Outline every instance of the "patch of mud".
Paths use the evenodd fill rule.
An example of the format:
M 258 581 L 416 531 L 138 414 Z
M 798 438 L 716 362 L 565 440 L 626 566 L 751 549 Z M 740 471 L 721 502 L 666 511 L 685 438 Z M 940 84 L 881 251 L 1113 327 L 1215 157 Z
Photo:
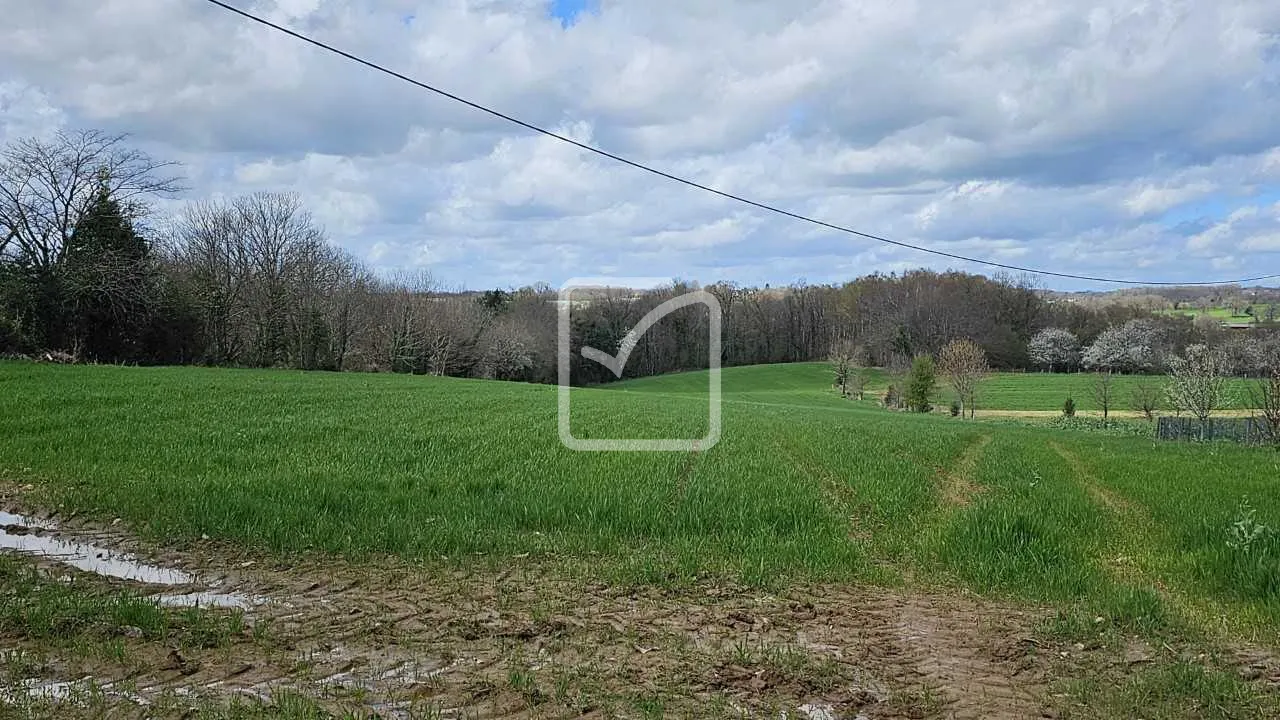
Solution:
M 8 550 L 104 577 L 148 585 L 173 586 L 193 586 L 199 584 L 195 575 L 178 569 L 143 563 L 132 555 L 102 546 L 54 535 L 58 530 L 57 524 L 47 520 L 0 511 L 0 550 Z M 264 598 L 251 597 L 232 592 L 215 592 L 195 590 L 189 592 L 152 595 L 161 605 L 178 606 L 227 607 L 247 608 L 265 602 Z
M 193 591 L 188 593 L 151 595 L 161 606 L 172 607 L 234 608 L 244 609 L 249 609 L 269 602 L 268 598 L 234 593 L 203 591 Z
M 501 572 L 386 561 L 357 566 L 334 561 L 238 562 L 222 557 L 222 567 L 237 567 L 234 576 L 211 564 L 211 557 L 167 552 L 166 558 L 201 575 L 235 577 L 214 591 L 167 592 L 165 603 L 194 605 L 223 595 L 249 599 L 242 607 L 251 625 L 268 629 L 261 638 L 247 631 L 228 648 L 188 649 L 131 637 L 123 639 L 129 660 L 116 662 L 66 653 L 43 664 L 38 677 L 15 677 L 8 696 L 61 703 L 55 716 L 145 717 L 179 715 L 211 699 L 252 698 L 268 703 L 285 692 L 310 697 L 335 714 L 374 712 L 383 717 L 640 717 L 656 705 L 672 716 L 873 719 L 917 717 L 1000 718 L 1040 717 L 1047 712 L 1046 662 L 1024 638 L 1038 616 L 998 603 L 838 585 L 810 585 L 772 594 L 748 588 L 706 583 L 678 590 L 610 585 L 541 565 L 519 563 Z M 14 650 L 56 655 L 57 651 L 20 640 Z M 71 692 L 92 686 L 96 693 Z
M 1235 651 L 1233 659 L 1237 672 L 1241 678 L 1247 681 L 1263 681 L 1280 691 L 1280 656 L 1274 651 L 1266 648 L 1255 646 L 1244 646 Z
M 430 708 L 441 717 L 638 717 L 635 702 L 657 697 L 669 713 L 711 717 L 726 713 L 744 717 L 875 718 L 917 717 L 992 718 L 1039 717 L 1044 709 L 1039 659 L 1016 640 L 1027 618 L 1008 607 L 845 587 L 796 588 L 779 597 L 733 587 L 699 587 L 677 593 L 576 582 L 533 569 L 519 570 L 504 578 L 455 571 L 424 573 L 399 567 L 361 569 L 301 568 L 261 580 L 260 592 L 289 600 L 249 611 L 272 629 L 268 644 L 241 642 L 232 649 L 161 655 L 159 649 L 139 649 L 146 670 L 70 664 L 64 670 L 76 678 L 88 673 L 109 688 L 128 678 L 141 703 L 115 696 L 113 716 L 159 701 L 160 696 L 252 697 L 267 701 L 284 691 L 316 698 L 333 712 L 378 708 L 385 718 Z

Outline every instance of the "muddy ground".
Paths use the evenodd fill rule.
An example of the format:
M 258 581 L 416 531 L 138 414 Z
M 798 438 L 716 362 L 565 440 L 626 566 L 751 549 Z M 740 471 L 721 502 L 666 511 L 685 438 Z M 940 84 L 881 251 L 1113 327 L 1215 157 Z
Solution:
M 93 684 L 92 701 L 71 698 L 57 705 L 30 704 L 60 718 L 89 713 L 121 717 L 177 716 L 235 697 L 273 703 L 288 695 L 309 698 L 330 712 L 374 717 L 471 718 L 743 717 L 774 718 L 1027 718 L 1060 716 L 1072 706 L 1059 681 L 1102 664 L 1142 663 L 1156 650 L 1143 646 L 1110 649 L 1054 644 L 1037 631 L 1051 611 L 1006 605 L 955 594 L 945 596 L 863 587 L 810 585 L 772 593 L 714 582 L 669 589 L 609 585 L 516 557 L 510 567 L 478 570 L 390 561 L 354 564 L 331 560 L 283 561 L 204 543 L 190 549 L 149 555 L 157 565 L 183 569 L 198 580 L 190 585 L 160 587 L 116 579 L 99 581 L 144 592 L 233 591 L 249 599 L 245 630 L 225 647 L 197 649 L 124 637 L 125 657 L 106 660 L 81 648 L 52 648 L 0 637 L 5 653 L 26 652 L 43 659 L 23 677 L 6 677 L 10 698 L 68 697 Z M 139 553 L 140 547 L 114 528 L 64 521 L 55 529 L 27 529 Z M 1280 682 L 1280 668 L 1255 660 L 1259 682 Z M 50 559 L 38 561 L 55 574 L 79 573 Z

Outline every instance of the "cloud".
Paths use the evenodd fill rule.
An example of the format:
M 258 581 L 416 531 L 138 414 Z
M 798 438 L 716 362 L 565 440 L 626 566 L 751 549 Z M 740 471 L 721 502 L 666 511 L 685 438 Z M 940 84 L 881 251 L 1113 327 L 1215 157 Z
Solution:
M 7 144 L 17 139 L 29 137 L 47 137 L 66 124 L 65 114 L 58 108 L 52 105 L 47 95 L 38 89 L 15 80 L 0 81 L 0 143 Z
M 1280 201 L 1270 206 L 1249 205 L 1232 212 L 1227 218 L 1188 238 L 1186 242 L 1187 250 L 1197 255 L 1211 258 L 1234 257 L 1236 252 L 1262 255 L 1280 252 Z M 1274 263 L 1274 258 L 1258 258 L 1265 263 Z
M 1097 0 L 1069 4 L 965 0 L 944 3 L 674 0 L 552 3 L 547 0 L 234 0 L 239 6 L 443 88 L 586 142 L 732 192 L 861 230 L 964 255 L 1093 275 L 1182 280 L 1273 263 L 1280 220 L 1266 199 L 1280 178 L 1280 5 L 1266 0 L 1226 0 L 1216 3 Z M 246 22 L 206 3 L 160 0 L 46 1 L 9 7 L 0 34 L 0 141 L 72 126 L 127 131 L 144 150 L 185 164 L 191 198 L 263 190 L 297 190 L 336 242 L 381 270 L 427 266 L 441 280 L 478 287 L 565 279 L 619 267 L 629 274 L 784 283 L 799 277 L 822 282 L 923 265 L 981 271 L 980 266 L 923 255 L 751 209 L 553 141 Z

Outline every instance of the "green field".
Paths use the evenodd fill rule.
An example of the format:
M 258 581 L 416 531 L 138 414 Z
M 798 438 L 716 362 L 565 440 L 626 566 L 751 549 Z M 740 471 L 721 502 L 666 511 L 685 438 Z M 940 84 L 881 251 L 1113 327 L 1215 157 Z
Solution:
M 842 401 L 827 390 L 821 365 L 725 369 L 724 435 L 719 445 L 701 455 L 570 452 L 557 441 L 553 387 L 429 377 L 199 369 L 136 369 L 5 364 L 0 375 L 0 462 L 10 482 L 39 481 L 54 502 L 106 517 L 121 517 L 147 536 L 163 542 L 210 536 L 277 551 L 399 554 L 420 557 L 474 553 L 601 554 L 642 577 L 723 571 L 756 583 L 791 578 L 899 577 L 909 572 L 939 573 L 979 590 L 1060 599 L 1115 589 L 1099 559 L 1105 548 L 1136 530 L 1092 501 L 1086 483 L 1094 481 L 1141 511 L 1144 561 L 1154 581 L 1206 602 L 1232 602 L 1270 619 L 1280 619 L 1280 574 L 1255 577 L 1223 543 L 1240 502 L 1248 496 L 1264 525 L 1280 527 L 1280 496 L 1273 492 L 1280 456 L 1264 449 L 1158 444 L 1142 438 L 1100 437 L 890 413 Z M 694 389 L 705 376 L 697 373 L 573 391 L 575 431 L 584 436 L 689 437 L 705 432 L 705 399 Z M 965 484 L 988 490 L 972 507 L 948 507 L 939 476 L 958 472 Z M 1280 558 L 1279 537 L 1263 544 L 1258 573 Z
M 774 590 L 798 583 L 866 583 L 1044 604 L 1059 608 L 1063 634 L 1136 633 L 1168 641 L 1213 637 L 1280 645 L 1280 498 L 1280 452 L 1232 445 L 1199 445 L 896 413 L 836 397 L 823 364 L 734 368 L 724 370 L 724 427 L 721 442 L 703 453 L 583 453 L 567 451 L 557 440 L 555 387 L 430 377 L 179 368 L 72 367 L 0 363 L 0 479 L 8 486 L 34 485 L 26 502 L 124 522 L 152 544 L 183 546 L 202 537 L 285 557 L 319 554 L 358 559 L 389 555 L 427 563 L 482 563 L 518 556 L 620 581 L 680 588 L 708 576 Z M 575 433 L 593 437 L 691 437 L 705 432 L 706 373 L 689 373 L 572 391 Z M 1047 377 L 1030 374 L 995 378 L 985 397 L 1014 407 L 1057 407 L 1075 376 L 1054 376 L 1052 388 L 1034 389 Z M 1266 528 L 1245 544 L 1232 545 L 1234 525 L 1244 520 Z
M 997 410 L 1031 410 L 1060 411 L 1066 398 L 1072 397 L 1078 410 L 1099 411 L 1100 407 L 1094 391 L 1096 379 L 1092 373 L 997 373 L 983 382 L 978 393 L 978 408 Z M 1112 375 L 1112 410 L 1130 410 L 1133 390 L 1141 384 L 1162 390 L 1168 379 L 1160 376 Z M 1236 379 L 1228 382 L 1228 400 L 1223 407 L 1234 409 L 1249 407 L 1248 382 Z M 1162 398 L 1161 411 L 1171 412 L 1168 402 Z
M 1165 309 L 1158 312 L 1168 315 L 1183 315 L 1194 318 L 1200 315 L 1205 315 L 1225 322 L 1236 323 L 1256 323 L 1265 320 L 1269 305 L 1263 303 L 1252 305 L 1254 311 L 1253 315 L 1243 314 L 1237 314 L 1230 308 L 1220 307 L 1201 310 L 1192 308 Z
M 722 370 L 722 392 L 725 401 L 746 406 L 754 405 L 800 404 L 847 409 L 851 403 L 842 400 L 831 390 L 832 372 L 827 363 L 798 363 L 787 365 L 770 365 Z M 1093 391 L 1096 381 L 1094 373 L 995 372 L 982 382 L 977 395 L 978 407 L 983 410 L 1060 412 L 1067 397 L 1073 398 L 1078 411 L 1093 412 L 1101 410 Z M 708 385 L 707 374 L 694 372 L 630 380 L 605 386 L 608 390 L 669 394 L 706 393 Z M 1112 375 L 1112 410 L 1130 411 L 1132 391 L 1141 384 L 1161 390 L 1168 380 L 1164 376 Z M 862 406 L 869 406 L 880 400 L 889 381 L 883 368 L 864 369 L 867 378 L 866 393 Z M 1228 382 L 1229 396 L 1226 408 L 1236 409 L 1249 407 L 1248 381 L 1235 379 Z M 938 412 L 945 411 L 953 395 L 941 377 L 933 400 Z M 1169 411 L 1168 403 L 1162 399 L 1160 411 Z

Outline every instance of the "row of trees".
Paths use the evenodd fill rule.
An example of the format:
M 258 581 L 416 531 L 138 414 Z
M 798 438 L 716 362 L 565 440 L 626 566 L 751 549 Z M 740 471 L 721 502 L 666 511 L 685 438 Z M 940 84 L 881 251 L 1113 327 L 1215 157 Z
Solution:
M 0 353 L 43 354 L 89 361 L 405 372 L 549 382 L 556 380 L 558 294 L 546 285 L 472 293 L 446 292 L 425 272 L 380 277 L 332 243 L 295 195 L 264 193 L 190 203 L 172 218 L 152 213 L 153 199 L 182 191 L 175 167 L 127 146 L 126 138 L 89 131 L 18 141 L 0 150 Z M 920 271 L 863 277 L 844 284 L 747 287 L 726 281 L 705 286 L 722 308 L 721 361 L 725 366 L 823 359 L 835 346 L 844 347 L 850 363 L 904 369 L 922 353 L 945 360 L 943 351 L 954 338 L 968 338 L 970 354 L 996 370 L 1049 366 L 1056 370 L 1092 362 L 1091 349 L 1112 347 L 1111 335 L 1120 332 L 1124 352 L 1101 362 L 1121 370 L 1157 367 L 1136 354 L 1129 329 L 1145 326 L 1160 337 L 1160 351 L 1178 352 L 1193 342 L 1213 342 L 1210 328 L 1198 327 L 1186 318 L 1157 316 L 1125 304 L 1090 307 L 1045 299 L 1028 278 Z M 571 307 L 574 379 L 588 383 L 615 380 L 609 369 L 580 357 L 583 345 L 614 353 L 635 323 L 656 305 L 698 286 L 677 279 L 665 288 L 645 292 L 625 289 L 596 293 Z M 641 337 L 624 371 L 627 377 L 706 367 L 710 348 L 709 317 L 701 305 L 678 310 Z M 1046 363 L 1040 347 L 1055 336 L 1062 340 L 1063 358 Z
M 991 370 L 986 353 L 979 344 L 968 338 L 956 338 L 947 343 L 939 352 L 937 359 L 926 353 L 916 355 L 906 373 L 892 379 L 885 397 L 885 404 L 898 409 L 904 408 L 917 412 L 930 412 L 940 373 L 953 390 L 955 397 L 953 408 L 954 414 L 972 418 L 976 409 L 978 387 Z M 834 385 L 844 397 L 864 399 L 868 368 L 859 360 L 863 350 L 848 342 L 842 342 L 834 347 L 829 359 L 834 375 Z
M 1232 367 L 1229 354 L 1203 344 L 1192 344 L 1181 354 L 1168 357 L 1168 378 L 1140 379 L 1131 385 L 1129 406 L 1150 421 L 1165 402 L 1176 412 L 1190 414 L 1204 426 L 1215 412 L 1232 406 L 1237 399 L 1230 381 Z M 952 415 L 974 417 L 978 387 L 990 371 L 985 352 L 969 338 L 956 338 L 945 345 L 936 358 L 927 354 L 917 355 L 905 373 L 891 378 L 884 400 L 885 406 L 917 412 L 931 412 L 940 374 L 954 393 Z M 1267 359 L 1267 369 L 1245 385 L 1248 405 L 1263 427 L 1265 436 L 1280 443 L 1280 351 Z M 846 346 L 836 346 L 830 358 L 836 386 L 844 396 L 863 399 L 866 379 L 865 370 L 856 360 L 856 353 Z M 1107 367 L 1093 372 L 1092 394 L 1105 422 L 1121 399 L 1116 394 L 1115 372 Z M 1069 396 L 1063 406 L 1063 415 L 1075 416 L 1075 404 Z
M 1036 333 L 1028 343 L 1028 359 L 1037 367 L 1051 371 L 1062 371 L 1080 369 L 1129 373 L 1160 373 L 1168 371 L 1181 350 L 1194 345 L 1212 347 L 1225 373 L 1257 377 L 1267 374 L 1280 354 L 1280 333 L 1226 331 L 1216 322 L 1193 322 L 1190 327 L 1176 323 L 1161 323 L 1149 318 L 1136 318 L 1107 328 L 1085 346 L 1074 333 L 1063 327 L 1047 327 Z

